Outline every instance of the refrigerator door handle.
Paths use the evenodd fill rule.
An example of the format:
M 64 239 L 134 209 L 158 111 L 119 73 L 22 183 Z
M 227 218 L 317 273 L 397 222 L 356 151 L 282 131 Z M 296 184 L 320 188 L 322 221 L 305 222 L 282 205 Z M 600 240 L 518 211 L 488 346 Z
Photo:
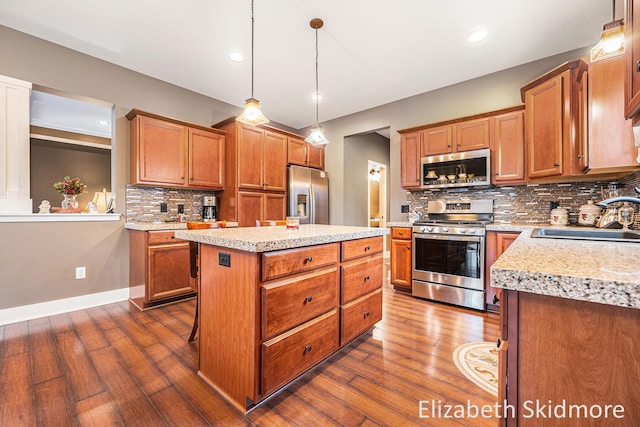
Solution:
M 315 199 L 314 188 L 313 184 L 310 184 L 309 190 L 310 208 L 308 213 L 309 217 L 309 223 L 311 224 L 315 224 Z

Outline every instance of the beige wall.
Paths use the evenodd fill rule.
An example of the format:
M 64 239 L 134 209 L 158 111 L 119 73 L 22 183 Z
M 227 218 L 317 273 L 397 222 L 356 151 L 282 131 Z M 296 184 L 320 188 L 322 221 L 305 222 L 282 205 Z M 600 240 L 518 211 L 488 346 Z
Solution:
M 588 49 L 584 48 L 485 76 L 388 104 L 358 113 L 322 123 L 327 137 L 331 142 L 326 149 L 326 170 L 331 178 L 330 195 L 330 223 L 341 224 L 351 220 L 348 207 L 342 203 L 348 192 L 349 168 L 344 167 L 349 163 L 345 157 L 349 136 L 387 127 L 391 129 L 390 146 L 389 186 L 390 190 L 390 212 L 389 221 L 407 220 L 406 214 L 400 214 L 400 205 L 406 203 L 406 191 L 400 186 L 400 136 L 396 131 L 416 126 L 490 111 L 522 104 L 519 88 L 536 77 L 566 61 L 574 60 L 589 53 Z
M 128 174 L 128 121 L 124 116 L 132 107 L 204 125 L 210 125 L 240 112 L 239 108 L 160 81 L 123 68 L 4 27 L 0 27 L 0 74 L 24 80 L 72 94 L 84 96 L 115 104 L 115 116 L 114 177 L 118 211 L 124 212 L 124 191 Z M 0 309 L 119 289 L 128 286 L 128 238 L 122 222 L 0 223 Z M 87 279 L 75 280 L 76 266 L 87 266 Z

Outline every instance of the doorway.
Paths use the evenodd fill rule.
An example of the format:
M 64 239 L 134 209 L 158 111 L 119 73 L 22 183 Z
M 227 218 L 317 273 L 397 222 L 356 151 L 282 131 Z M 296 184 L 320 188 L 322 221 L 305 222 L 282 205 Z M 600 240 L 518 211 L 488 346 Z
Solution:
M 370 160 L 368 160 L 367 176 L 368 182 L 368 227 L 374 227 L 387 228 L 387 165 Z M 385 251 L 388 247 L 387 237 L 385 234 Z

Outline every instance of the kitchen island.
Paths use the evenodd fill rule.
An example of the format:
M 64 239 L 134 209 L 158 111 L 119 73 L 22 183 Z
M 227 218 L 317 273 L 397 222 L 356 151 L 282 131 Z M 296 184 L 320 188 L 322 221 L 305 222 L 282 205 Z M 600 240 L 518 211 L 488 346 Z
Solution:
M 383 235 L 389 233 L 388 229 L 322 225 L 301 225 L 299 229 L 289 230 L 285 226 L 175 231 L 176 238 L 194 241 L 200 243 L 199 334 L 199 375 L 244 414 L 249 410 L 371 327 L 382 318 L 382 271 Z
M 584 426 L 589 425 L 640 425 L 640 291 L 640 243 L 628 243 L 531 238 L 532 228 L 526 228 L 491 268 L 491 285 L 502 289 L 499 376 L 499 403 L 505 410 L 501 419 L 502 425 Z

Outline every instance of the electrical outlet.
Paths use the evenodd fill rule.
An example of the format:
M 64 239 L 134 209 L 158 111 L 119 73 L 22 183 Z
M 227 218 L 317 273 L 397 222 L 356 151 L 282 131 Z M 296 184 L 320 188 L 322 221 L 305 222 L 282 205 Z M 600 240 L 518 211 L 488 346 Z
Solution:
M 401 205 L 401 213 L 409 213 L 409 205 Z
M 183 204 L 179 204 L 178 203 L 177 208 L 179 214 L 183 214 L 184 212 L 184 206 Z
M 160 205 L 160 211 L 161 213 L 165 213 L 168 212 L 167 203 L 165 202 L 161 202 Z
M 219 265 L 223 266 L 230 267 L 230 254 L 220 252 L 219 255 Z
M 76 279 L 85 279 L 86 277 L 86 267 L 77 267 L 76 270 Z

